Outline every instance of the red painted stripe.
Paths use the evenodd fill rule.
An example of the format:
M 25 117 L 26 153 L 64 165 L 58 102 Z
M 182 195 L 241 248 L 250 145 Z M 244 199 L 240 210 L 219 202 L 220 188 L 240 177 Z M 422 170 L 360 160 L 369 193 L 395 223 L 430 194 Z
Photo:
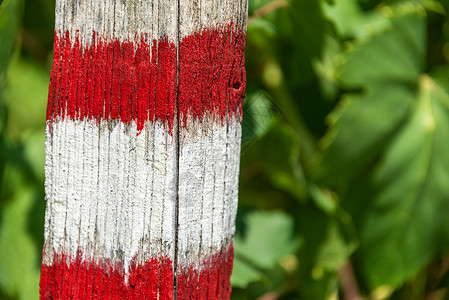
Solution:
M 51 75 L 47 113 L 47 121 L 56 120 L 57 117 L 75 119 L 119 119 L 123 122 L 135 121 L 140 132 L 146 120 L 158 120 L 167 121 L 171 130 L 176 112 L 177 57 L 175 45 L 165 37 L 158 40 L 148 41 L 143 38 L 122 42 L 104 39 L 94 32 L 92 46 L 83 46 L 77 33 L 75 40 L 71 42 L 69 32 L 62 34 L 55 33 L 53 65 Z M 199 119 L 206 113 L 225 119 L 230 116 L 242 113 L 241 107 L 246 83 L 244 63 L 245 34 L 241 31 L 235 31 L 230 24 L 219 29 L 206 30 L 183 38 L 180 44 L 179 56 L 180 64 L 178 101 L 179 105 L 179 113 L 185 122 L 187 114 Z
M 230 247 L 211 256 L 203 260 L 201 272 L 199 272 L 191 267 L 187 268 L 182 268 L 178 275 L 178 280 L 177 299 L 229 299 L 231 294 L 231 289 L 230 280 L 233 264 L 234 250 L 232 244 Z
M 82 253 L 79 252 L 73 259 L 64 254 L 55 256 L 51 265 L 42 264 L 40 288 L 40 299 L 156 299 L 159 292 L 159 299 L 168 300 L 173 299 L 173 272 L 172 261 L 167 258 L 150 259 L 143 265 L 133 264 L 130 268 L 127 281 L 126 282 L 123 267 L 120 263 L 114 265 L 109 261 L 94 263 L 82 259 Z M 177 299 L 229 299 L 231 290 L 229 279 L 231 275 L 233 260 L 233 247 L 231 246 L 227 249 L 203 260 L 203 266 L 199 272 L 191 267 L 181 267 L 178 276 L 178 286 Z
M 200 119 L 206 112 L 226 120 L 227 115 L 231 116 L 242 113 L 241 106 L 243 102 L 246 83 L 246 75 L 244 65 L 245 34 L 240 31 L 234 31 L 232 24 L 216 30 L 204 30 L 199 33 L 183 38 L 180 44 L 179 105 L 179 111 L 184 124 L 185 124 L 187 114 Z

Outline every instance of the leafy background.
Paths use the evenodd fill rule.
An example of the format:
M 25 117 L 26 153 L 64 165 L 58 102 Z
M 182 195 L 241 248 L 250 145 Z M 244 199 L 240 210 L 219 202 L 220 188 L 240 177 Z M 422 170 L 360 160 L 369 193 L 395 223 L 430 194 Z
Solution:
M 442 300 L 449 298 L 449 2 L 441 0 L 250 0 L 246 59 L 248 82 L 245 104 L 243 146 L 240 177 L 240 206 L 238 212 L 234 272 L 232 277 L 233 299 L 347 299 L 404 299 Z M 44 195 L 43 184 L 45 109 L 52 55 L 54 4 L 51 0 L 0 0 L 0 299 L 38 299 L 40 254 L 43 242 Z

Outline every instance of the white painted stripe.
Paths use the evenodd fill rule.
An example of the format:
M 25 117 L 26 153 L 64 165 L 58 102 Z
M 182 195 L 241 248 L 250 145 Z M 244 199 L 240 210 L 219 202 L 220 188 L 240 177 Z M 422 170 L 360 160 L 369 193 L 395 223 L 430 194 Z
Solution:
M 78 33 L 83 45 L 91 45 L 93 41 L 92 35 L 95 30 L 102 39 L 116 39 L 122 42 L 133 40 L 139 41 L 143 35 L 149 41 L 165 36 L 177 46 L 178 40 L 178 0 L 152 1 L 136 1 L 128 2 L 120 0 L 90 1 L 74 1 L 69 3 L 65 0 L 56 0 L 56 9 L 55 30 L 59 33 L 64 33 L 68 31 L 72 42 Z M 242 29 L 246 28 L 247 1 L 223 0 L 181 0 L 179 4 L 180 26 L 180 38 L 199 32 L 205 28 L 212 29 L 219 28 L 227 24 L 233 24 L 235 28 Z
M 49 179 L 55 180 L 53 175 L 54 171 L 53 157 L 52 144 L 53 140 L 52 135 L 52 124 L 48 122 L 46 129 L 45 151 L 46 153 L 44 168 L 45 174 L 45 184 L 44 182 L 45 190 L 45 195 L 46 205 L 44 227 L 49 229 L 53 220 L 52 215 L 52 208 L 53 210 L 52 202 L 54 201 L 49 201 L 49 199 L 54 199 L 53 194 L 54 182 Z M 45 253 L 50 252 L 47 247 L 52 244 L 51 237 L 51 232 L 44 230 L 44 240 L 46 243 L 43 248 L 44 257 L 46 257 Z M 43 261 L 43 263 L 48 263 L 48 261 Z
M 117 154 L 117 150 L 119 146 L 119 126 L 117 125 L 117 121 L 111 121 L 108 125 L 109 128 L 100 128 L 104 133 L 108 135 L 108 143 L 106 147 L 106 155 L 108 159 L 107 173 L 100 173 L 100 180 L 107 182 L 107 192 L 99 197 L 106 195 L 106 205 L 104 231 L 105 236 L 104 243 L 104 249 L 103 258 L 113 258 L 113 251 L 115 243 L 114 239 L 115 233 L 115 223 L 118 216 L 117 207 L 116 203 L 117 199 L 116 192 L 119 187 L 117 185 L 117 171 L 119 168 L 119 158 Z M 98 211 L 99 216 L 103 214 L 101 211 Z M 101 247 L 103 243 L 99 242 L 99 247 Z M 99 199 L 99 203 L 104 201 Z M 65 122 L 70 122 L 69 120 L 65 120 Z M 101 148 L 104 145 L 100 145 Z M 103 220 L 103 217 L 99 218 Z
M 135 256 L 141 264 L 148 257 L 168 256 L 172 260 L 174 256 L 176 185 L 176 144 L 165 123 L 148 123 L 138 136 L 136 124 L 126 125 L 117 121 L 103 121 L 99 124 L 93 121 L 66 120 L 58 121 L 48 126 L 46 156 L 47 175 L 46 186 L 48 200 L 45 232 L 46 242 L 51 244 L 44 253 L 44 261 L 49 264 L 54 253 L 63 253 L 75 257 L 77 250 L 83 251 L 85 259 L 109 259 L 113 262 L 122 262 L 126 271 Z M 239 159 L 239 142 L 240 122 L 233 117 L 227 125 L 217 120 L 206 118 L 201 121 L 190 119 L 180 132 L 179 193 L 179 222 L 178 237 L 179 261 L 183 264 L 199 264 L 202 259 L 228 245 L 235 227 L 229 225 L 235 218 L 238 186 L 235 177 Z
M 175 218 L 174 209 L 176 201 L 176 192 L 170 192 L 166 190 L 176 191 L 175 180 L 176 169 L 174 154 L 176 150 L 176 145 L 172 142 L 172 137 L 169 133 L 168 126 L 160 122 L 155 122 L 154 150 L 153 187 L 152 189 L 154 202 L 153 201 L 150 230 L 150 246 L 151 256 L 155 257 L 159 254 L 166 255 L 172 259 L 174 256 L 174 228 L 167 228 L 175 225 Z
M 162 224 L 163 212 L 164 180 L 166 167 L 164 137 L 165 132 L 163 129 L 163 125 L 159 123 L 155 123 L 154 129 L 155 135 L 154 134 L 153 171 L 153 176 L 154 176 L 152 189 L 153 197 L 151 204 L 152 208 L 151 213 L 150 236 L 150 249 L 151 257 L 155 257 L 162 252 Z
M 175 154 L 176 148 L 171 136 L 168 132 L 168 125 L 157 122 L 153 125 L 149 122 L 138 136 L 135 122 L 128 126 L 118 121 L 101 121 L 100 125 L 93 121 L 65 120 L 47 124 L 46 159 L 46 173 L 47 209 L 45 225 L 45 233 L 46 247 L 44 253 L 44 263 L 51 264 L 54 253 L 62 253 L 75 257 L 78 250 L 82 251 L 85 259 L 111 259 L 111 263 L 122 262 L 126 271 L 134 258 L 148 259 L 149 254 L 141 253 L 152 251 L 151 256 L 167 255 L 173 261 L 176 191 L 175 185 L 176 163 Z
M 152 254 L 153 258 L 155 254 L 151 252 L 151 244 L 150 242 L 153 235 L 151 231 L 152 211 L 155 206 L 154 201 L 155 200 L 153 191 L 155 174 L 154 173 L 154 153 L 155 149 L 154 144 L 155 137 L 154 124 L 149 122 L 148 121 L 145 127 L 149 129 L 141 133 L 142 136 L 145 132 L 145 142 L 144 146 L 146 150 L 145 153 L 144 163 L 146 170 L 145 202 L 144 203 L 144 223 L 143 232 L 144 236 L 142 252 L 142 259 L 140 262 L 144 261 L 151 257 Z
M 106 201 L 100 201 L 102 195 L 109 195 L 109 176 L 105 178 L 101 177 L 104 174 L 109 174 L 110 160 L 109 148 L 110 146 L 108 124 L 108 120 L 101 120 L 98 125 L 99 139 L 98 175 L 98 194 L 97 207 L 95 212 L 97 217 L 95 229 L 96 237 L 98 241 L 103 241 L 103 243 L 98 243 L 94 244 L 95 250 L 95 258 L 97 262 L 102 258 L 106 256 L 106 249 L 110 249 L 112 243 L 111 238 L 106 229 L 108 216 L 112 216 L 110 209 L 112 208 L 112 198 L 107 197 Z M 106 212 L 104 213 L 97 213 L 99 212 Z
M 54 229 L 53 234 L 53 241 L 54 245 L 61 249 L 63 246 L 65 226 L 66 196 L 67 177 L 68 170 L 69 152 L 64 150 L 67 149 L 66 140 L 66 130 L 65 126 L 59 126 L 62 124 L 54 124 L 54 136 L 53 144 L 55 147 L 55 151 L 53 157 L 53 165 L 55 168 L 54 173 L 54 180 L 49 180 L 50 183 L 54 183 L 53 199 L 48 199 L 51 201 L 53 222 L 52 223 Z
M 164 199 L 170 199 L 173 201 L 164 201 L 162 225 L 163 223 L 162 234 L 162 241 L 168 241 L 163 243 L 162 248 L 162 254 L 171 257 L 174 255 L 175 247 L 175 240 L 171 238 L 175 237 L 176 215 L 177 179 L 178 174 L 177 169 L 177 146 L 176 135 L 169 134 L 169 128 L 167 124 L 164 124 L 165 138 L 165 150 L 166 171 L 164 179 L 164 185 L 163 189 L 164 193 Z
M 227 227 L 227 237 L 229 240 L 233 240 L 235 229 L 236 218 L 238 206 L 238 192 L 240 168 L 240 158 L 242 131 L 240 122 L 235 122 L 230 128 L 231 133 L 234 138 L 231 142 L 232 147 L 230 147 L 231 152 L 230 157 L 234 158 L 233 159 L 232 163 L 232 173 L 229 173 L 229 180 L 231 189 L 231 193 L 229 197 L 229 210 L 228 214 L 229 219 Z
M 138 1 L 128 2 L 120 0 L 90 1 L 78 1 L 68 2 L 65 0 L 56 0 L 56 9 L 55 28 L 56 32 L 62 33 L 69 32 L 71 40 L 74 41 L 77 33 L 82 39 L 82 45 L 91 45 L 93 41 L 92 33 L 95 31 L 100 36 L 107 39 L 116 39 L 122 42 L 132 40 L 139 40 L 143 36 L 151 40 L 166 36 L 173 42 L 177 42 L 177 8 L 178 4 L 176 0 L 152 1 Z
M 186 127 L 180 129 L 179 184 L 179 211 L 178 250 L 179 260 L 184 265 L 198 264 L 210 254 L 217 252 L 224 246 L 228 246 L 234 233 L 234 227 L 229 226 L 229 220 L 235 220 L 235 216 L 231 218 L 230 213 L 236 213 L 235 207 L 237 203 L 238 181 L 232 178 L 239 166 L 240 144 L 235 141 L 237 131 L 241 130 L 240 121 L 236 118 L 230 118 L 228 125 L 224 124 L 219 120 L 213 120 L 206 117 L 201 120 L 188 119 Z
M 134 141 L 134 145 L 131 149 L 133 159 L 131 160 L 132 172 L 130 180 L 130 185 L 134 186 L 134 191 L 131 200 L 131 209 L 132 221 L 130 230 L 131 234 L 128 247 L 131 249 L 137 249 L 139 257 L 137 259 L 138 262 L 142 262 L 142 257 L 141 259 L 142 251 L 141 244 L 146 234 L 144 227 L 145 217 L 145 206 L 147 198 L 146 189 L 147 183 L 148 169 L 149 165 L 145 159 L 145 154 L 147 150 L 146 145 L 146 131 L 139 134 Z
M 68 134 L 66 142 L 69 158 L 67 162 L 67 169 L 68 171 L 66 176 L 67 186 L 66 190 L 67 194 L 65 199 L 66 203 L 65 229 L 66 229 L 65 249 L 70 248 L 70 252 L 66 250 L 66 253 L 76 253 L 78 242 L 79 230 L 78 225 L 80 221 L 81 214 L 79 209 L 81 200 L 83 168 L 83 161 L 80 156 L 80 152 L 76 150 L 76 145 L 83 145 L 84 140 L 83 139 L 84 134 L 82 124 L 78 121 L 66 123 L 66 133 Z M 80 130 L 75 130 L 79 128 Z
M 214 200 L 214 190 L 216 189 L 215 172 L 208 172 L 205 170 L 215 170 L 215 167 L 220 165 L 216 163 L 217 158 L 216 153 L 217 149 L 214 148 L 214 140 L 219 140 L 221 131 L 219 130 L 222 125 L 217 122 L 210 122 L 209 119 L 203 120 L 203 124 L 205 121 L 212 125 L 212 129 L 210 130 L 209 134 L 205 135 L 203 133 L 203 147 L 204 171 L 202 191 L 202 200 L 201 223 L 201 242 L 202 246 L 199 254 L 199 258 L 211 255 L 212 243 L 213 216 Z M 206 202 L 204 199 L 210 200 Z M 221 146 L 225 148 L 225 145 Z
M 226 172 L 228 165 L 227 148 L 231 145 L 228 145 L 229 139 L 227 130 L 228 124 L 222 129 L 224 130 L 219 131 L 219 139 L 214 140 L 214 149 L 216 149 L 214 152 L 216 164 L 215 171 L 215 181 L 217 185 L 214 192 L 214 202 L 212 237 L 212 241 L 214 246 L 218 247 L 222 244 L 223 228 L 223 221 L 225 210 L 225 205 L 226 197 L 225 199 L 226 183 Z
M 82 181 L 77 183 L 82 184 L 83 190 L 82 188 L 80 203 L 80 225 L 79 238 L 77 241 L 77 245 L 79 245 L 79 241 L 84 240 L 89 241 L 83 250 L 84 258 L 93 259 L 93 243 L 95 236 L 96 211 L 98 199 L 98 167 L 99 151 L 98 147 L 99 135 L 98 125 L 90 122 L 81 122 L 84 124 L 79 124 L 84 127 L 84 134 L 82 143 L 84 151 L 78 154 L 78 158 L 82 163 L 82 176 Z M 86 201 L 83 199 L 92 199 L 92 201 Z

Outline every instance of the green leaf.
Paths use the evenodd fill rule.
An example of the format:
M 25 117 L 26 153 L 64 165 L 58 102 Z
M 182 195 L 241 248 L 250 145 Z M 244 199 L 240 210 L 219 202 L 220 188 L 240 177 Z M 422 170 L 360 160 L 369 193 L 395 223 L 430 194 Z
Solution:
M 425 15 L 425 9 L 440 13 L 444 13 L 444 9 L 437 1 L 429 0 L 388 1 L 383 3 L 372 10 L 366 11 L 362 11 L 358 0 L 335 0 L 330 3 L 323 3 L 323 10 L 328 20 L 334 24 L 339 35 L 346 39 L 357 38 L 357 40 L 362 41 L 369 39 L 374 35 L 376 35 L 387 30 L 392 26 L 391 19 L 408 15 Z
M 38 299 L 39 284 L 40 256 L 40 250 L 34 241 L 28 227 L 28 217 L 33 206 L 34 194 L 34 190 L 22 183 L 16 170 L 10 168 L 7 170 L 10 177 L 7 181 L 12 182 L 18 186 L 17 192 L 13 196 L 12 201 L 8 202 L 2 211 L 0 217 L 0 256 L 2 259 L 0 266 L 0 289 L 10 297 L 21 299 Z
M 256 139 L 262 137 L 269 129 L 274 119 L 281 114 L 280 110 L 275 106 L 273 102 L 266 93 L 260 91 L 248 94 L 243 107 L 243 119 L 244 121 L 242 127 L 242 149 L 246 148 L 252 142 Z
M 0 42 L 1 46 L 0 49 L 0 81 L 4 75 L 13 51 L 17 31 L 19 26 L 20 18 L 20 10 L 22 6 L 22 1 L 18 0 L 6 0 L 1 3 L 0 8 Z
M 324 212 L 329 215 L 332 215 L 336 213 L 338 206 L 338 204 L 335 198 L 336 197 L 329 192 L 331 191 L 321 188 L 317 187 L 314 183 L 309 183 L 308 186 L 308 190 L 312 198 L 317 206 L 318 207 Z
M 322 56 L 319 60 L 314 60 L 313 65 L 316 74 L 320 84 L 322 95 L 329 101 L 334 101 L 338 93 L 337 69 L 339 54 L 341 51 L 341 46 L 338 41 L 338 40 L 331 36 L 327 35 L 324 41 L 324 47 L 323 51 Z
M 344 230 L 337 220 L 331 220 L 330 224 L 328 225 L 326 237 L 323 244 L 319 247 L 318 252 L 316 266 L 314 267 L 323 268 L 330 271 L 338 271 L 347 261 L 350 256 L 354 251 L 357 245 L 354 240 L 348 239 L 342 231 Z
M 253 267 L 249 264 L 242 260 L 237 256 L 234 261 L 234 264 L 231 279 L 231 286 L 241 288 L 246 288 L 249 283 L 259 281 L 264 277 L 263 273 Z
M 248 2 L 248 14 L 250 17 L 253 13 L 254 15 L 254 11 L 261 8 L 262 7 L 274 1 L 272 0 L 253 0 Z
M 35 175 L 40 185 L 44 180 L 44 174 L 45 152 L 45 132 L 43 127 L 41 130 L 29 131 L 24 135 L 24 154 L 26 161 L 29 165 L 31 169 L 27 171 Z
M 289 33 L 292 34 L 293 39 L 296 44 L 303 52 L 308 57 L 315 57 L 320 55 L 322 49 L 322 45 L 324 37 L 324 33 L 325 23 L 321 8 L 320 1 L 312 0 L 290 0 L 290 7 L 286 7 L 287 14 L 292 22 L 293 27 Z
M 326 150 L 320 165 L 316 171 L 326 184 L 334 185 L 346 182 L 373 164 L 386 144 L 393 136 L 408 115 L 415 94 L 413 89 L 405 85 L 396 84 L 374 86 L 366 94 L 347 94 L 339 103 L 337 109 L 333 111 L 329 118 L 332 125 L 330 130 L 322 141 L 322 145 Z
M 335 0 L 330 4 L 323 1 L 323 9 L 325 13 L 327 18 L 334 23 L 336 27 L 338 32 L 343 36 L 349 36 L 353 35 L 360 22 L 361 22 L 362 16 L 361 10 L 356 0 Z
M 402 82 L 415 83 L 423 70 L 423 66 L 425 57 L 425 19 L 422 15 L 416 14 L 404 14 L 406 15 L 394 16 L 391 19 L 391 27 L 385 31 L 372 36 L 371 38 L 363 42 L 355 43 L 340 71 L 340 80 L 347 88 L 356 88 L 365 87 L 381 83 Z
M 55 15 L 55 1 L 49 0 L 26 0 L 25 4 L 22 25 L 23 31 L 26 32 L 26 37 L 29 41 L 28 43 L 24 43 L 24 52 L 31 55 L 49 68 L 51 67 L 51 60 L 48 60 L 48 53 L 53 49 L 55 23 L 54 25 Z
M 316 300 L 329 299 L 327 298 L 336 291 L 336 283 L 337 277 L 335 271 L 330 271 L 319 261 L 324 262 L 323 257 L 329 258 L 324 250 L 328 248 L 326 245 L 330 230 L 330 224 L 336 220 L 327 216 L 313 205 L 310 203 L 301 206 L 301 208 L 294 212 L 295 221 L 299 234 L 304 240 L 302 247 L 298 250 L 299 267 L 297 276 L 298 286 L 297 285 L 298 292 L 301 296 L 300 299 Z
M 257 34 L 258 31 L 262 32 L 268 36 L 272 37 L 275 36 L 276 32 L 276 28 L 275 27 L 272 23 L 267 20 L 263 18 L 256 18 L 258 19 L 254 19 L 248 24 L 247 31 L 248 33 L 249 31 L 252 39 L 253 35 Z
M 273 17 L 274 21 L 277 26 L 279 34 L 275 47 L 278 51 L 278 59 L 285 73 L 290 75 L 286 79 L 288 85 L 299 84 L 303 84 L 313 76 L 311 64 L 312 60 L 320 57 L 323 47 L 324 37 L 326 22 L 323 16 L 320 1 L 312 0 L 289 0 L 290 5 L 280 10 Z
M 447 238 L 449 225 L 449 187 L 447 183 L 449 178 L 449 157 L 447 153 L 449 137 L 449 93 L 428 75 L 422 75 L 420 82 L 420 92 L 411 117 L 385 151 L 384 158 L 367 182 L 366 190 L 375 193 L 362 195 L 355 193 L 353 201 L 366 201 L 370 207 L 361 224 L 361 247 L 357 253 L 357 265 L 371 287 L 387 284 L 398 285 L 415 275 L 443 246 L 447 246 Z
M 40 66 L 35 62 L 21 59 L 12 62 L 8 74 L 8 84 L 5 97 L 9 107 L 9 131 L 13 139 L 20 139 L 25 130 L 34 129 L 44 130 L 48 90 L 49 74 Z
M 344 63 L 338 71 L 339 77 L 343 84 L 349 88 L 363 88 L 362 93 L 353 93 L 345 94 L 337 107 L 330 115 L 329 120 L 331 126 L 321 144 L 325 152 L 316 173 L 324 179 L 324 183 L 334 185 L 347 181 L 372 166 L 386 144 L 393 136 L 408 115 L 409 110 L 416 92 L 416 84 L 423 68 L 422 65 L 425 58 L 425 18 L 418 14 L 409 13 L 391 17 L 391 25 L 387 30 L 378 32 L 367 40 L 356 40 L 351 51 L 345 55 Z
M 273 267 L 284 257 L 295 252 L 300 245 L 300 239 L 293 235 L 293 219 L 287 214 L 280 212 L 269 212 L 255 211 L 247 215 L 247 229 L 244 236 L 236 236 L 235 241 L 235 253 L 236 257 L 243 257 L 249 262 L 260 268 L 269 269 Z
M 295 132 L 288 126 L 280 122 L 278 118 L 274 118 L 266 133 L 259 139 L 245 149 L 241 159 L 242 171 L 240 175 L 240 204 L 248 204 L 253 203 L 260 208 L 262 203 L 267 203 L 269 208 L 278 207 L 282 207 L 282 203 L 280 195 L 273 195 L 273 191 L 282 192 L 284 197 L 300 200 L 305 197 L 306 191 L 303 185 L 302 171 L 301 166 L 298 161 L 299 143 Z M 274 196 L 279 201 L 273 201 Z
M 423 6 L 417 1 L 400 1 L 396 6 L 380 8 L 381 13 L 388 17 L 384 19 L 388 25 L 368 36 L 358 37 L 350 45 L 350 50 L 344 57 L 344 62 L 339 70 L 340 80 L 344 87 L 350 89 L 362 89 L 359 93 L 352 92 L 345 95 L 330 117 L 331 128 L 322 142 L 325 153 L 317 171 L 324 184 L 334 186 L 341 193 L 343 208 L 349 210 L 359 231 L 360 248 L 356 251 L 354 265 L 364 284 L 371 290 L 379 286 L 398 286 L 416 275 L 437 252 L 447 249 L 449 232 L 449 188 L 447 184 L 449 177 L 449 160 L 447 154 L 447 142 L 449 138 L 449 96 L 444 84 L 422 73 L 424 69 L 426 20 Z

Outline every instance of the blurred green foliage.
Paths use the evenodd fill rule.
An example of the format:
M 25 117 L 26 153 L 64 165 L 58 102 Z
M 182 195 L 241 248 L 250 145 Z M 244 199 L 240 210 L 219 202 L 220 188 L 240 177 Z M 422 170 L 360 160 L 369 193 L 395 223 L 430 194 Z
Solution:
M 248 83 L 244 111 L 243 138 L 240 178 L 240 205 L 238 213 L 233 277 L 233 299 L 349 299 L 358 294 L 367 299 L 420 299 L 449 300 L 449 0 L 250 0 L 246 59 Z M 37 299 L 40 258 L 43 240 L 44 197 L 43 184 L 45 109 L 52 49 L 54 4 L 51 0 L 2 0 L 0 5 L 0 299 Z

